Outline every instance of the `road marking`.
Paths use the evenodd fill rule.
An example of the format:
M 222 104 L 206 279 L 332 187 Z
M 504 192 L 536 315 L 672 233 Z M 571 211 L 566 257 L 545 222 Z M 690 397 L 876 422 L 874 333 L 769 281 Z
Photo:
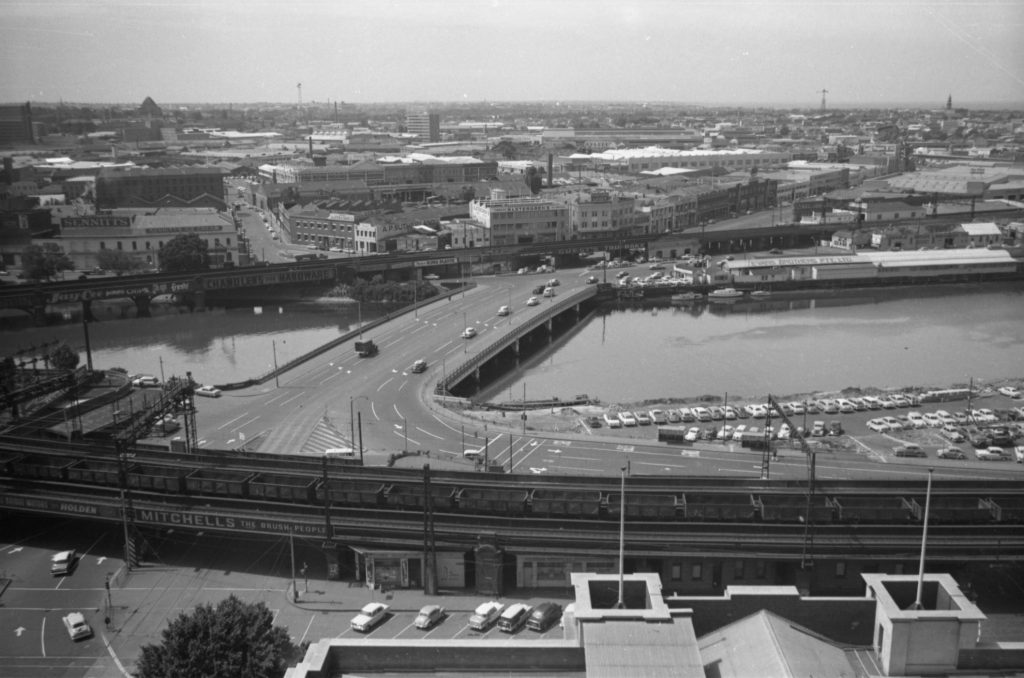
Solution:
M 8 553 L 14 554 L 19 552 L 23 550 L 24 547 L 15 547 L 9 550 Z
M 43 657 L 46 657 L 45 642 L 45 632 L 46 618 L 44 615 L 42 619 L 40 638 L 41 646 L 41 653 Z
M 101 637 L 108 652 L 118 669 L 125 678 L 131 678 L 132 675 L 124 667 L 115 653 L 104 633 L 101 630 Z
M 386 380 L 380 384 L 376 390 L 379 392 L 389 383 L 393 380 L 393 377 Z
M 21 638 L 21 636 L 24 632 L 26 630 L 25 627 L 19 627 L 15 629 L 16 638 L 17 637 Z
M 301 397 L 306 394 L 304 391 L 300 391 L 291 397 L 281 403 L 281 407 L 282 406 L 286 405 L 296 399 Z
M 231 420 L 221 425 L 218 429 L 219 430 L 223 429 L 229 426 L 236 421 L 248 415 L 248 412 L 245 412 Z
M 403 419 L 405 418 L 396 406 L 398 405 L 393 403 L 393 408 L 396 414 L 399 418 Z
M 547 468 L 545 467 L 530 467 L 530 471 L 535 474 L 541 474 L 547 472 Z
M 313 622 L 316 618 L 315 616 L 311 616 L 310 620 L 307 626 L 297 644 L 300 645 L 303 643 L 310 629 Z
M 439 440 L 443 440 L 443 437 L 418 427 L 415 429 L 427 435 L 437 439 Z

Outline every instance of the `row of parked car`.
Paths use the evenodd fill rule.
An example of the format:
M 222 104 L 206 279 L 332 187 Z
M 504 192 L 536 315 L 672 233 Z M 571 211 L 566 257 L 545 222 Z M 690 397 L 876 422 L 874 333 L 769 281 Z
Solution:
M 496 624 L 501 632 L 514 633 L 525 627 L 538 632 L 545 632 L 557 621 L 561 620 L 563 612 L 562 606 L 553 602 L 544 602 L 534 607 L 524 603 L 514 603 L 507 606 L 497 601 L 489 601 L 478 605 L 468 620 L 469 627 L 478 631 L 485 631 Z M 365 605 L 351 621 L 351 627 L 358 632 L 368 632 L 386 620 L 390 615 L 389 606 L 379 602 L 372 602 Z M 419 629 L 429 630 L 447 618 L 448 614 L 441 605 L 431 604 L 421 608 L 413 624 Z

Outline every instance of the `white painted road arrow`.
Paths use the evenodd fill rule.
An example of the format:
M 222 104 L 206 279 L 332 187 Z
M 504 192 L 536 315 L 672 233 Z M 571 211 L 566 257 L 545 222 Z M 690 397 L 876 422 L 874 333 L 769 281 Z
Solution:
M 102 557 L 98 557 L 97 564 L 101 564 L 105 561 L 106 557 L 104 556 L 100 556 Z
M 17 637 L 20 637 L 26 629 L 23 627 L 18 627 L 15 631 Z

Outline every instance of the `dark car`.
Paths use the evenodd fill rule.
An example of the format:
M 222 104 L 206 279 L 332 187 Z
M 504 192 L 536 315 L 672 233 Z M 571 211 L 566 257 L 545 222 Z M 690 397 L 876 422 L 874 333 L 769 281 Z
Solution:
M 586 420 L 587 425 L 592 428 L 600 428 L 602 424 L 600 418 L 595 416 L 589 416 Z
M 535 295 L 539 295 L 543 294 L 546 286 L 544 285 L 540 285 L 535 287 L 532 289 L 532 294 Z
M 560 619 L 562 614 L 562 609 L 561 605 L 551 602 L 545 602 L 538 605 L 533 609 L 528 618 L 526 624 L 527 628 L 540 632 L 544 632 Z

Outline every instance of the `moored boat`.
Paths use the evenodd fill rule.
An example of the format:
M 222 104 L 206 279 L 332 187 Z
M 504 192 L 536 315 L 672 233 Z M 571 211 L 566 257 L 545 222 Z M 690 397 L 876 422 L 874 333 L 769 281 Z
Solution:
M 678 293 L 671 295 L 670 301 L 674 304 L 680 304 L 687 303 L 699 300 L 704 296 L 696 292 L 684 292 L 682 293 Z
M 743 292 L 734 288 L 728 287 L 726 288 L 721 288 L 713 290 L 708 294 L 709 298 L 718 299 L 729 299 L 738 298 L 743 296 Z

